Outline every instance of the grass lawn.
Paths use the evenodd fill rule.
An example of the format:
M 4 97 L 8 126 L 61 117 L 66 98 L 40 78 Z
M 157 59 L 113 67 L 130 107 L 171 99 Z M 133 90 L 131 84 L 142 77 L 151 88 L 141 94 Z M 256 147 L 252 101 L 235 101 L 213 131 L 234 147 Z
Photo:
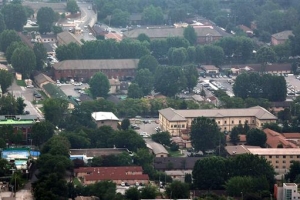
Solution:
M 44 99 L 48 99 L 49 98 L 45 93 L 45 92 L 41 90 L 39 91 L 43 98 Z
M 81 183 L 76 176 L 73 180 L 74 186 L 82 185 L 81 184 Z
M 26 87 L 26 84 L 24 80 L 16 80 L 17 85 Z
M 181 150 L 176 151 L 172 151 L 168 148 L 166 148 L 169 153 L 170 157 L 181 157 L 182 155 L 180 151 Z

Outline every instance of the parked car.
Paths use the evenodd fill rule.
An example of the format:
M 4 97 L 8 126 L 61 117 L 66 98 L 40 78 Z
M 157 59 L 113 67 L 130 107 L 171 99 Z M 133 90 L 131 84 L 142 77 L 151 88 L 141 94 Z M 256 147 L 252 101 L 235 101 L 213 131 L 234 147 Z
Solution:
M 27 88 L 34 88 L 34 86 L 32 85 L 27 85 Z

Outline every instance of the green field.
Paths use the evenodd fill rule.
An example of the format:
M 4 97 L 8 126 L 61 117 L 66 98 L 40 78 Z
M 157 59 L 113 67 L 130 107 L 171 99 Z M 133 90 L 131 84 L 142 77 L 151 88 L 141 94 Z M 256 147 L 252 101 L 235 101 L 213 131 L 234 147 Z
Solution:
M 24 80 L 16 80 L 17 85 L 21 86 L 26 87 L 26 84 Z

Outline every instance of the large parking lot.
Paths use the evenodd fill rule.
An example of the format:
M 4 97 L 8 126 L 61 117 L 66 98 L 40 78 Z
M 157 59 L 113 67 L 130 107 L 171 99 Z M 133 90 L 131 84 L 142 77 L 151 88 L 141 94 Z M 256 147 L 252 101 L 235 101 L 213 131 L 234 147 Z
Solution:
M 90 86 L 88 84 L 84 84 L 84 83 L 80 86 L 75 86 L 71 84 L 61 84 L 60 89 L 68 96 L 79 97 L 80 95 L 79 90 L 73 90 L 76 88 L 80 88 L 81 90 L 82 91 Z

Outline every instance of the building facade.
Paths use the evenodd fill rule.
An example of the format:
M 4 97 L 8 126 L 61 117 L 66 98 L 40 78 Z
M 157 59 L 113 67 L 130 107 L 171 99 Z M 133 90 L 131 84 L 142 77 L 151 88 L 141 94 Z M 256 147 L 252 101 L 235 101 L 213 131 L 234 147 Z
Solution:
M 289 36 L 293 36 L 293 34 L 291 30 L 285 30 L 287 31 L 283 31 L 272 35 L 271 38 L 271 44 L 275 46 L 277 45 L 284 44 L 289 38 Z
M 139 59 L 106 59 L 102 60 L 67 60 L 57 63 L 53 65 L 53 74 L 55 80 L 68 79 L 73 79 L 77 81 L 89 80 L 95 73 L 100 72 L 104 73 L 109 79 L 124 79 L 127 77 L 134 77 L 136 70 L 138 66 Z
M 118 128 L 118 124 L 119 120 L 112 112 L 93 112 L 91 115 L 93 120 L 97 125 L 98 128 L 102 126 L 110 126 L 115 130 L 119 129 Z
M 198 117 L 205 117 L 209 118 L 214 119 L 222 131 L 231 131 L 232 128 L 240 124 L 244 124 L 247 122 L 251 128 L 260 128 L 266 123 L 275 123 L 277 119 L 274 115 L 262 107 L 257 106 L 249 108 L 241 109 L 208 109 L 186 110 L 176 110 L 171 108 L 167 108 L 159 111 L 159 124 L 163 131 L 167 131 L 173 136 L 177 136 L 186 137 L 190 129 L 193 120 Z

